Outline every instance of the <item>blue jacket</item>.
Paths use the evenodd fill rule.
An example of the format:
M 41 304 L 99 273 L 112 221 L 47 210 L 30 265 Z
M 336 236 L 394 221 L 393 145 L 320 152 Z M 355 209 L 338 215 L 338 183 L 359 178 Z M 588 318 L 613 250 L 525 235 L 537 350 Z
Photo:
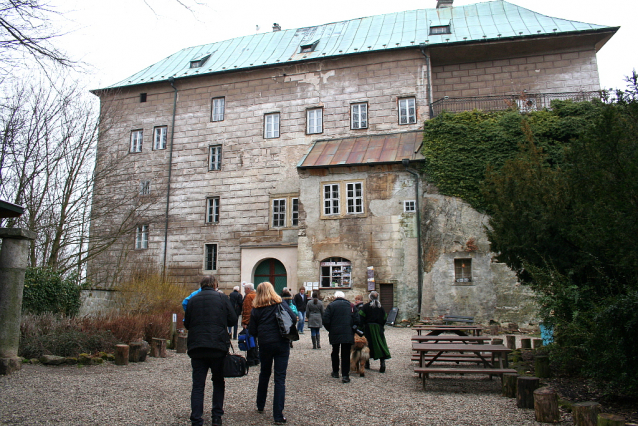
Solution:
M 193 292 L 183 300 L 182 305 L 184 312 L 186 312 L 187 305 L 190 299 L 197 294 L 201 292 L 201 288 Z

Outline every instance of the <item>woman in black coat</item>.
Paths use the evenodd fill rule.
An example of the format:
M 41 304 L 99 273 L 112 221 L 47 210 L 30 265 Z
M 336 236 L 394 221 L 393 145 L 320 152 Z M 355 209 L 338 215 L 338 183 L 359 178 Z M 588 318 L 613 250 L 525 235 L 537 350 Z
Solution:
M 334 301 L 328 305 L 323 316 L 323 324 L 329 333 L 329 340 L 332 347 L 331 359 L 332 361 L 332 377 L 339 378 L 339 356 L 341 353 L 341 364 L 342 382 L 346 383 L 350 382 L 349 376 L 350 366 L 350 350 L 353 343 L 354 345 L 354 331 L 353 327 L 358 321 L 358 317 L 354 310 L 354 305 L 345 299 L 344 293 L 340 291 L 336 291 Z
M 269 381 L 274 363 L 274 380 L 273 413 L 275 424 L 284 424 L 287 420 L 283 415 L 285 400 L 285 383 L 290 350 L 290 341 L 282 337 L 276 315 L 279 305 L 283 306 L 293 322 L 297 321 L 296 317 L 288 305 L 282 302 L 281 297 L 277 295 L 271 283 L 263 281 L 257 288 L 249 323 L 249 331 L 251 335 L 257 336 L 259 343 L 260 371 L 256 403 L 258 412 L 263 412 L 265 406 Z
M 391 358 L 384 334 L 384 326 L 386 322 L 387 315 L 384 309 L 378 300 L 379 295 L 376 291 L 372 291 L 369 296 L 370 302 L 362 306 L 358 313 L 364 330 L 370 352 L 370 359 L 380 359 L 380 372 L 383 373 L 386 369 L 385 360 Z M 366 368 L 370 368 L 369 360 L 366 364 Z

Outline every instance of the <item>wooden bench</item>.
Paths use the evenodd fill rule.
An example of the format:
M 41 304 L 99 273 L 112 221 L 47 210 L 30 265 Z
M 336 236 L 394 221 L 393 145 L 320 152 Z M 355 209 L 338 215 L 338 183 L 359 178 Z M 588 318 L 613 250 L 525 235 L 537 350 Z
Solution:
M 430 374 L 480 374 L 489 375 L 491 379 L 493 375 L 499 375 L 502 379 L 502 375 L 506 373 L 517 373 L 516 369 L 500 368 L 460 368 L 456 367 L 452 368 L 430 367 L 415 367 L 414 371 L 420 375 L 422 379 L 423 389 L 425 390 L 426 377 L 427 379 Z
M 490 337 L 474 336 L 462 336 L 445 334 L 441 334 L 436 336 L 430 335 L 413 335 L 410 339 L 414 342 L 444 342 L 457 343 L 461 342 L 464 343 L 473 343 L 482 344 L 490 341 Z
M 473 324 L 474 322 L 474 317 L 470 316 L 462 316 L 450 315 L 446 315 L 443 317 L 443 321 L 447 324 L 458 322 Z

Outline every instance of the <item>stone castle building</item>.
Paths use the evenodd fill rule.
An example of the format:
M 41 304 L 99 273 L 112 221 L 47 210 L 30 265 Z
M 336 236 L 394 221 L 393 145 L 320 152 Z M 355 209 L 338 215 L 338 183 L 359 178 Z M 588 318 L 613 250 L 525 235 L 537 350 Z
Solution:
M 274 31 L 186 48 L 120 82 L 93 92 L 100 97 L 105 121 L 99 144 L 98 168 L 109 176 L 96 184 L 91 229 L 93 237 L 115 234 L 115 242 L 91 263 L 89 272 L 96 289 L 108 289 L 140 268 L 165 268 L 195 287 L 203 274 L 216 273 L 226 291 L 243 281 L 257 283 L 268 280 L 279 288 L 316 287 L 328 298 L 338 288 L 350 299 L 373 288 L 380 291 L 384 307 L 398 306 L 400 318 L 452 314 L 476 316 L 479 320 L 528 321 L 535 316 L 529 291 L 518 285 L 514 274 L 506 266 L 494 262 L 484 230 L 487 219 L 459 199 L 443 196 L 424 179 L 421 162 L 422 124 L 442 109 L 504 108 L 510 98 L 522 108 L 541 108 L 550 98 L 580 96 L 599 89 L 596 53 L 618 29 L 545 16 L 501 0 L 454 7 L 452 0 L 439 0 L 435 8 L 395 13 L 290 30 L 274 25 Z

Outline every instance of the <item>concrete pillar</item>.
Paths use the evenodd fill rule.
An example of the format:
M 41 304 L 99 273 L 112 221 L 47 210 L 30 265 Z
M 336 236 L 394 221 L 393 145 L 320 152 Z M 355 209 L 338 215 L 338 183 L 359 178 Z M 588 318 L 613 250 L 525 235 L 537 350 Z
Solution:
M 35 239 L 36 233 L 30 231 L 14 228 L 0 228 L 0 238 L 2 238 L 2 245 L 0 252 L 0 374 L 5 375 L 21 369 L 21 359 L 17 356 L 19 344 L 23 292 L 25 272 L 28 265 L 29 241 Z

